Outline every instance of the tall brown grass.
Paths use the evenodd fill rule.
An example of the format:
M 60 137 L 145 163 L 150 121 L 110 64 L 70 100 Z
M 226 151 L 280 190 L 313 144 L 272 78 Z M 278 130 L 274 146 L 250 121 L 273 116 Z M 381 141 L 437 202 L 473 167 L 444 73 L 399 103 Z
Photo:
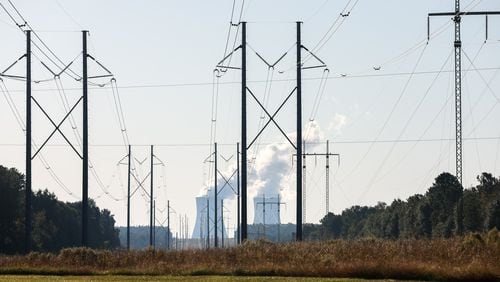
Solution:
M 156 251 L 152 250 L 134 251 L 101 251 L 83 248 L 72 248 L 63 250 L 57 254 L 33 253 L 23 256 L 0 256 L 0 274 L 93 274 L 166 275 L 260 275 L 310 277 L 340 277 L 407 279 L 429 280 L 500 281 L 500 233 L 494 230 L 485 235 L 475 234 L 459 238 L 423 240 L 401 240 L 393 241 L 372 239 L 276 244 L 264 241 L 250 241 L 239 247 L 224 249 L 174 251 Z

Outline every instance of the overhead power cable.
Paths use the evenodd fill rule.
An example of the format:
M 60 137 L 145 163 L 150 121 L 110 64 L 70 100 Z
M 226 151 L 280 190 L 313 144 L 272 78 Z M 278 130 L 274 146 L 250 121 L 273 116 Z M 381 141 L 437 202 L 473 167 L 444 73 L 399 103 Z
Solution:
M 128 150 L 127 148 L 130 144 L 130 140 L 128 134 L 125 118 L 120 95 L 118 86 L 114 77 L 111 81 L 112 81 L 111 86 L 115 108 L 116 114 L 117 112 L 117 117 L 120 128 L 120 130 L 126 151 Z
M 1 90 L 6 100 L 8 105 L 16 120 L 23 132 L 25 132 L 25 127 L 24 122 L 21 115 L 17 109 L 10 93 L 3 80 L 3 79 L 0 78 L 0 82 L 1 82 L 0 86 L 0 90 Z
M 64 69 L 65 64 L 55 53 L 42 39 L 38 34 L 21 14 L 14 4 L 13 4 L 11 0 L 8 0 L 9 3 L 15 11 L 19 17 L 24 23 L 25 26 L 29 28 L 32 32 L 33 34 L 47 51 L 58 61 L 58 63 L 53 60 L 48 54 L 43 51 L 41 47 L 40 47 L 34 42 L 32 42 L 35 47 L 46 57 L 56 66 L 61 70 Z M 71 77 L 76 80 L 80 80 L 81 76 L 79 75 L 70 68 L 67 69 L 72 73 Z M 16 20 L 15 23 L 17 24 L 23 33 L 24 31 L 22 27 L 24 25 L 19 25 Z M 6 10 L 5 7 L 4 10 Z
M 107 187 L 103 182 L 101 178 L 97 172 L 95 167 L 91 159 L 89 159 L 89 168 L 94 179 L 99 187 L 105 195 L 116 201 L 124 200 L 117 197 L 115 197 L 108 191 Z M 67 95 L 61 80 L 59 76 L 56 76 L 55 82 L 58 89 L 61 100 L 65 114 L 70 112 L 70 106 Z M 82 137 L 78 129 L 77 124 L 74 118 L 72 113 L 69 113 L 69 118 L 70 124 L 76 140 L 81 151 L 83 147 L 81 141 Z
M 409 125 L 422 105 L 424 101 L 437 81 L 441 73 L 438 73 L 432 80 L 430 85 L 422 97 L 419 101 L 407 120 L 399 134 L 396 140 L 400 139 L 406 131 Z M 397 143 L 393 143 L 390 149 L 379 166 L 377 168 L 369 181 L 367 186 L 362 195 L 366 195 L 373 185 L 380 172 L 392 154 L 395 148 Z M 442 71 L 448 63 L 452 54 L 451 50 L 445 61 L 441 67 Z
M 375 140 L 378 140 L 388 124 L 392 117 L 401 100 L 406 92 L 408 86 L 413 77 L 416 70 L 419 65 L 422 58 L 426 49 L 425 46 L 422 50 L 412 71 L 408 77 L 402 90 L 397 99 L 393 105 L 389 114 L 385 120 L 382 126 L 376 135 Z M 342 183 L 351 176 L 356 171 L 366 158 L 371 151 L 375 143 L 371 143 L 369 147 L 360 160 L 356 164 L 354 167 L 342 181 L 339 181 Z
M 396 142 L 398 143 L 427 142 L 453 141 L 453 138 L 412 138 L 408 139 L 403 139 L 399 140 L 393 139 L 381 139 L 377 140 L 371 139 L 349 140 L 344 140 L 330 141 L 330 144 L 347 145 L 359 145 L 375 143 L 379 144 Z M 167 147 L 178 148 L 207 147 L 214 144 L 204 143 L 170 143 L 172 144 L 164 143 L 153 144 L 156 147 Z M 483 141 L 499 140 L 500 136 L 485 136 L 474 138 L 470 137 L 462 139 L 465 141 L 484 140 Z M 92 144 L 88 147 L 122 147 L 124 144 Z M 18 147 L 25 145 L 22 143 L 0 143 L 0 146 L 9 147 Z M 276 145 L 289 144 L 288 142 L 263 142 L 262 145 Z M 48 147 L 60 147 L 67 146 L 66 144 L 47 144 Z M 218 143 L 218 146 L 228 146 L 234 147 L 235 143 Z M 327 142 L 309 142 L 308 145 L 325 145 Z M 135 147 L 149 147 L 151 144 L 134 144 Z
M 343 9 L 334 21 L 330 26 L 327 31 L 321 38 L 316 45 L 312 48 L 312 52 L 314 53 L 318 53 L 320 49 L 324 48 L 323 47 L 333 36 L 340 28 L 344 22 L 349 16 L 356 6 L 358 4 L 359 0 L 355 0 L 351 7 L 351 2 L 354 0 L 349 0 Z M 313 57 L 310 55 L 305 58 L 304 62 L 306 62 Z
M 228 33 L 225 45 L 225 49 L 223 58 L 227 58 L 226 57 L 229 51 L 228 46 L 233 28 L 234 26 L 236 29 L 236 31 L 234 35 L 234 39 L 229 57 L 225 60 L 224 61 L 227 62 L 226 67 L 231 65 L 229 64 L 231 64 L 234 53 L 235 47 L 236 49 L 237 40 L 240 28 L 240 25 L 242 18 L 245 5 L 245 0 L 240 1 L 242 2 L 238 19 L 238 23 L 237 24 L 233 22 L 233 18 L 236 0 L 233 0 L 233 4 L 232 9 L 231 16 Z M 219 69 L 221 73 L 219 74 L 222 78 L 228 70 L 223 67 Z M 222 66 L 224 66 L 225 65 L 223 61 Z
M 325 78 L 326 80 L 345 79 L 374 78 L 407 76 L 411 74 L 414 76 L 430 75 L 438 73 L 440 70 L 427 70 L 425 71 L 418 71 L 414 73 L 410 72 L 403 72 L 381 73 L 372 74 L 352 75 L 331 75 Z M 153 84 L 127 85 L 117 86 L 118 89 L 130 89 L 153 88 L 189 87 L 198 86 L 213 86 L 214 82 L 193 82 L 191 83 L 183 83 L 161 84 Z M 500 67 L 477 67 L 476 69 L 468 71 L 464 69 L 464 73 L 474 71 L 484 72 L 491 71 L 500 70 Z M 48 93 L 53 91 L 56 92 L 58 88 L 49 88 L 45 89 L 33 89 L 32 92 L 44 92 Z M 240 84 L 240 81 L 220 81 L 218 85 L 235 85 Z M 303 81 L 307 81 L 322 80 L 321 76 L 316 77 L 307 77 L 303 78 Z M 285 82 L 292 82 L 296 79 L 274 79 L 274 83 Z M 246 84 L 261 83 L 265 83 L 267 80 L 249 80 Z M 74 87 L 72 88 L 66 88 L 66 91 L 81 91 L 82 87 Z M 24 89 L 11 89 L 10 93 L 21 93 L 25 91 Z M 90 87 L 89 90 L 93 90 L 102 89 L 102 87 Z M 454 70 L 446 70 L 441 73 L 454 73 Z M 110 83 L 105 84 L 109 85 Z

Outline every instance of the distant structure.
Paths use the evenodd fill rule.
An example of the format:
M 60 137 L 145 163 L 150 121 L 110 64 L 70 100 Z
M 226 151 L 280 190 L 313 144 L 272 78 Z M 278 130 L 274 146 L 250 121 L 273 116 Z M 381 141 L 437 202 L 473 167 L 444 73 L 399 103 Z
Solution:
M 204 238 L 206 239 L 208 233 L 209 238 L 213 238 L 215 233 L 214 228 L 214 217 L 215 213 L 214 209 L 215 205 L 213 197 L 208 197 L 206 195 L 202 196 L 196 197 L 196 219 L 194 229 L 191 237 L 199 239 Z M 220 241 L 223 233 L 225 239 L 227 237 L 227 231 L 225 227 L 225 222 L 223 223 L 221 215 L 221 204 L 220 199 L 217 204 L 218 230 L 218 241 Z M 209 213 L 207 216 L 207 198 L 208 200 L 208 207 Z M 206 222 L 209 221 L 209 224 Z
M 280 199 L 278 195 L 269 196 L 265 195 L 259 195 L 254 198 L 254 219 L 253 224 L 264 224 L 266 225 L 281 224 L 280 215 Z

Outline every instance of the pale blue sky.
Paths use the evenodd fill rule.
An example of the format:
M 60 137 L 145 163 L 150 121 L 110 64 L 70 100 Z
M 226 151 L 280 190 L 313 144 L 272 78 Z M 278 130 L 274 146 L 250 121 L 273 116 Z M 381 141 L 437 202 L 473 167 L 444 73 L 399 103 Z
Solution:
M 443 72 L 425 95 L 436 73 L 414 75 L 404 92 L 409 75 L 366 77 L 370 75 L 412 72 L 420 55 L 417 72 L 452 70 L 453 55 L 445 62 L 452 49 L 453 33 L 449 18 L 432 19 L 432 32 L 441 31 L 427 45 L 421 44 L 407 54 L 397 57 L 426 38 L 428 12 L 453 10 L 453 1 L 360 0 L 332 37 L 317 53 L 328 65 L 331 71 L 316 117 L 321 131 L 321 141 L 332 140 L 332 151 L 342 154 L 340 167 L 332 165 L 332 196 L 330 207 L 336 212 L 355 204 L 373 204 L 424 192 L 437 174 L 443 171 L 454 173 L 454 141 L 429 140 L 454 138 L 453 101 L 448 99 L 452 93 L 453 72 Z M 117 80 L 131 144 L 206 144 L 210 142 L 212 70 L 223 55 L 233 1 L 44 1 L 14 1 L 15 5 L 34 28 L 63 60 L 69 62 L 81 52 L 81 28 L 90 29 L 89 52 L 113 72 Z M 490 39 L 484 44 L 484 17 L 469 17 L 463 20 L 464 51 L 474 62 L 480 73 L 470 70 L 463 81 L 464 138 L 495 138 L 464 141 L 464 185 L 470 186 L 481 171 L 490 171 L 498 176 L 499 128 L 500 110 L 497 106 L 500 96 L 500 80 L 497 75 L 500 62 L 500 18 L 490 18 Z M 242 19 L 248 22 L 248 43 L 269 61 L 274 61 L 295 43 L 295 20 L 303 21 L 303 45 L 313 49 L 338 16 L 348 1 L 276 1 L 246 0 Z M 160 185 L 158 195 L 158 207 L 164 206 L 167 197 L 178 214 L 188 214 L 194 227 L 195 200 L 207 180 L 208 167 L 202 163 L 211 148 L 204 146 L 158 146 L 156 155 L 166 163 L 166 188 Z M 125 155 L 110 88 L 96 89 L 90 91 L 90 153 L 97 172 L 114 197 L 124 197 L 118 177 L 126 184 L 125 166 L 116 174 L 116 162 Z M 239 141 L 240 110 L 239 71 L 232 70 L 220 80 L 217 123 L 217 142 L 224 144 L 233 144 Z M 0 164 L 24 169 L 24 135 L 2 96 L 0 111 L 3 133 L 0 137 Z M 48 146 L 43 154 L 63 183 L 76 195 L 80 196 L 80 163 L 68 147 Z M 307 222 L 316 222 L 324 215 L 324 159 L 309 159 L 308 164 Z M 4 12 L 0 10 L 0 33 L 3 39 L 0 65 L 2 70 L 24 52 L 24 37 Z M 64 114 L 54 82 L 34 85 L 34 96 L 59 119 Z M 263 97 L 267 70 L 249 48 L 248 74 L 249 86 L 259 97 Z M 74 200 L 55 183 L 39 160 L 34 160 L 33 188 L 48 188 L 63 200 Z M 126 223 L 125 201 L 117 202 L 105 196 L 91 177 L 90 195 L 97 198 L 99 207 L 111 209 L 120 226 Z M 304 124 L 309 120 L 320 79 L 304 81 Z M 279 105 L 281 99 L 294 85 L 290 82 L 273 82 L 269 102 L 271 112 Z M 148 208 L 138 193 L 133 200 L 133 224 L 148 224 Z M 293 61 L 295 54 L 293 49 L 275 71 L 273 79 L 294 79 Z M 24 84 L 6 79 L 5 83 L 24 119 Z M 51 129 L 40 111 L 34 110 L 34 139 L 40 144 Z M 278 118 L 287 133 L 294 133 L 295 104 L 293 100 Z M 475 10 L 500 10 L 500 4 L 497 0 L 463 1 L 462 7 L 473 6 Z M 282 222 L 295 222 L 292 189 L 283 193 L 288 204 L 282 214 Z M 249 116 L 249 140 L 257 129 L 260 112 L 250 101 Z M 62 82 L 71 101 L 79 97 L 78 83 L 65 77 Z M 261 142 L 283 142 L 278 131 L 271 127 Z M 149 147 L 134 147 L 135 156 L 140 160 L 148 156 Z M 34 79 L 49 77 L 43 68 L 35 62 Z M 416 140 L 421 138 L 426 142 L 373 143 L 364 141 Z M 230 145 L 219 148 L 224 157 L 232 155 L 236 145 Z M 322 70 L 304 71 L 304 78 L 320 78 Z M 23 65 L 12 69 L 12 73 L 23 74 Z M 157 169 L 155 181 L 160 184 L 161 169 Z M 50 144 L 64 144 L 62 138 L 56 138 Z M 471 68 L 468 59 L 464 56 L 464 69 Z M 74 140 L 70 125 L 64 130 Z M 325 149 L 321 146 L 307 150 L 320 152 Z M 239 55 L 235 55 L 233 65 L 239 65 Z M 237 0 L 235 19 L 242 2 Z M 89 71 L 101 72 L 94 64 Z M 166 213 L 157 212 L 162 222 Z M 75 111 L 78 125 L 81 111 Z M 196 84 L 200 85 L 166 86 L 176 84 Z M 483 80 L 492 81 L 487 89 Z M 79 58 L 73 69 L 79 70 Z M 147 173 L 146 161 L 142 175 Z M 373 66 L 383 66 L 376 72 Z

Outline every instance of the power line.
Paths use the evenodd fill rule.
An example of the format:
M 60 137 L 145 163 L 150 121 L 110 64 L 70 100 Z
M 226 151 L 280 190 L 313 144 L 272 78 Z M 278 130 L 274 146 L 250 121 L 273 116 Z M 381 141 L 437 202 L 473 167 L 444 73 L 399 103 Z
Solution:
M 355 0 L 354 4 L 352 5 L 350 9 L 348 9 L 350 5 L 353 0 L 349 0 L 342 11 L 341 12 L 330 26 L 326 33 L 323 35 L 316 45 L 312 48 L 312 52 L 317 53 L 333 36 L 340 28 L 346 19 L 350 14 L 356 6 L 358 4 L 359 0 Z M 307 62 L 312 56 L 310 55 L 306 58 L 305 58 L 304 62 Z M 341 20 L 339 24 L 336 27 L 336 25 L 339 21 L 340 20 Z
M 410 115 L 408 119 L 396 139 L 397 140 L 401 138 L 418 111 L 422 105 L 424 101 L 437 81 L 441 73 L 438 73 L 431 82 L 431 83 L 427 90 L 422 97 Z M 392 154 L 396 146 L 396 143 L 393 143 L 390 149 L 384 158 L 382 162 L 377 168 L 375 172 L 372 176 L 367 187 L 363 193 L 364 196 L 370 189 L 373 185 L 377 177 L 384 166 Z M 451 51 L 442 66 L 441 71 L 448 63 L 451 57 L 452 53 Z
M 374 143 L 378 144 L 389 143 L 413 143 L 411 142 L 423 143 L 447 141 L 452 141 L 452 138 L 415 138 L 411 139 L 382 139 L 377 140 L 373 139 L 351 140 L 330 141 L 330 144 L 354 144 L 352 145 L 361 144 L 369 144 Z M 157 143 L 152 145 L 156 147 L 184 147 L 188 148 L 195 147 L 206 147 L 214 144 L 204 143 Z M 480 140 L 487 141 L 496 140 L 500 139 L 500 136 L 485 136 L 481 137 L 470 137 L 462 139 L 468 141 Z M 89 147 L 122 147 L 124 144 L 89 144 Z M 16 147 L 25 146 L 21 143 L 0 143 L 0 146 L 7 147 Z M 264 142 L 260 145 L 287 144 L 290 144 L 286 142 Z M 46 147 L 66 147 L 66 144 L 47 144 Z M 326 142 L 308 142 L 307 145 L 317 145 L 326 144 Z M 133 147 L 148 147 L 152 144 L 134 144 Z M 218 143 L 218 146 L 234 146 L 234 143 Z
M 84 29 L 81 24 L 76 21 L 76 20 L 62 5 L 58 0 L 55 1 L 57 5 L 68 17 L 69 18 L 79 27 L 80 27 L 81 30 L 85 30 Z
M 22 117 L 17 108 L 7 87 L 6 86 L 4 81 L 0 77 L 1 86 L 0 84 L 0 89 L 2 92 L 6 100 L 8 105 L 16 120 L 23 132 L 26 131 L 24 123 Z
M 377 140 L 385 129 L 388 124 L 401 100 L 406 92 L 407 88 L 408 87 L 410 82 L 413 77 L 416 70 L 419 65 L 422 58 L 426 49 L 425 47 L 424 47 L 421 52 L 414 67 L 412 72 L 407 79 L 403 88 L 392 108 L 379 131 L 378 132 L 375 138 L 375 140 Z M 370 145 L 370 146 L 363 156 L 360 160 L 348 174 L 346 178 L 339 182 L 343 182 L 348 178 L 358 169 L 361 164 L 371 151 L 375 142 Z
M 406 152 L 404 156 L 397 161 L 395 165 L 388 169 L 386 173 L 374 181 L 374 183 L 379 181 L 394 171 L 396 167 L 400 165 L 410 154 L 413 149 L 415 148 L 418 143 L 414 143 L 412 147 Z M 448 104 L 452 96 L 448 95 L 448 97 L 443 105 L 436 115 L 431 119 L 431 121 L 422 134 L 421 134 L 419 139 L 422 139 L 427 133 L 431 127 Z M 479 55 L 481 51 L 484 46 L 484 43 L 474 57 L 472 61 L 475 61 Z M 490 80 L 490 83 L 498 73 L 497 70 Z M 487 87 L 485 87 L 485 90 L 483 90 L 478 100 L 479 101 L 483 95 Z M 472 131 L 471 135 L 477 127 L 477 125 L 483 121 L 483 118 L 476 126 Z M 472 66 L 471 64 L 466 70 L 471 70 Z M 449 76 L 449 81 L 450 82 L 452 76 Z M 467 76 L 468 72 L 464 77 L 464 80 Z M 491 111 L 486 114 L 486 116 L 489 115 Z M 474 109 L 476 105 L 471 107 Z M 450 87 L 449 82 L 448 84 L 448 88 Z M 469 120 L 466 117 L 465 121 Z M 448 93 L 450 89 L 445 92 Z M 431 89 L 429 87 L 428 91 Z M 444 126 L 443 131 L 444 133 Z
M 351 75 L 334 75 L 323 78 L 327 80 L 340 79 L 347 79 L 370 78 L 405 76 L 413 74 L 413 76 L 436 74 L 439 73 L 439 70 L 427 70 L 429 71 L 403 72 L 384 73 Z M 161 84 L 149 84 L 116 86 L 117 89 L 130 89 L 153 88 L 189 87 L 192 86 L 212 86 L 214 82 L 194 82 L 190 83 L 183 83 Z M 487 71 L 500 70 L 500 67 L 484 67 L 480 68 L 477 68 L 473 70 L 463 71 L 466 72 L 476 71 L 482 72 Z M 57 88 L 49 88 L 45 89 L 33 89 L 32 92 L 46 92 L 57 91 Z M 218 85 L 231 85 L 240 84 L 240 81 L 229 81 L 225 82 L 221 81 Z M 305 77 L 302 81 L 308 81 L 321 80 L 323 77 Z M 261 83 L 265 83 L 267 80 L 248 80 L 246 84 Z M 293 79 L 274 79 L 274 82 L 291 82 L 296 81 Z M 66 88 L 66 91 L 79 91 L 83 88 L 77 87 Z M 17 89 L 13 89 L 9 91 L 12 93 L 24 92 L 26 90 Z M 103 87 L 89 87 L 89 90 L 94 90 L 103 89 Z M 453 73 L 455 70 L 445 70 L 441 73 Z
M 33 34 L 53 57 L 61 64 L 62 64 L 62 67 L 48 56 L 34 41 L 33 45 L 46 57 L 56 66 L 61 70 L 63 70 L 65 65 L 64 63 L 55 53 L 41 38 L 38 34 L 31 26 L 21 14 L 14 4 L 13 4 L 11 0 L 7 0 L 24 23 L 24 25 L 28 27 L 33 33 Z M 67 69 L 76 77 L 76 78 L 70 75 L 69 76 L 76 80 L 80 80 L 82 77 L 80 76 L 70 68 Z M 22 26 L 15 22 L 19 27 L 21 31 L 23 31 Z
M 112 82 L 110 86 L 111 86 L 115 108 L 116 114 L 117 112 L 117 117 L 120 128 L 120 130 L 126 151 L 129 144 L 130 146 L 130 140 L 129 138 L 126 124 L 120 95 L 118 86 L 115 78 L 112 78 L 111 82 Z
M 61 80 L 59 76 L 57 76 L 55 81 L 57 87 L 59 91 L 59 95 L 61 99 L 65 113 L 69 113 L 69 118 L 72 129 L 80 149 L 84 148 L 83 147 L 81 142 L 82 138 L 75 121 L 73 115 L 69 110 L 70 108 L 67 95 Z M 101 178 L 97 172 L 93 163 L 89 158 L 89 168 L 98 186 L 106 196 L 116 201 L 124 200 L 126 198 L 117 198 L 112 195 L 104 184 Z
M 450 95 L 449 94 L 445 102 L 440 109 L 434 116 L 431 120 L 431 121 L 419 137 L 418 140 L 423 140 L 423 138 L 434 124 L 437 120 L 450 101 L 452 96 Z M 388 175 L 406 159 L 419 142 L 414 142 L 411 147 L 405 154 L 404 156 L 397 161 L 395 165 L 394 165 L 383 175 L 374 181 L 374 183 L 376 183 Z M 448 81 L 448 88 L 446 92 L 447 93 L 449 93 L 449 84 L 451 80 L 451 76 L 449 76 Z M 444 132 L 444 124 L 443 122 L 443 127 L 442 132 Z M 444 133 L 442 133 L 441 136 L 444 136 Z M 440 140 L 442 144 L 442 142 L 444 140 Z
M 236 45 L 239 32 L 240 28 L 240 25 L 242 18 L 245 5 L 245 0 L 242 0 L 242 1 L 238 22 L 238 24 L 234 24 L 232 20 L 233 20 L 233 13 L 231 15 L 231 20 L 229 29 L 228 34 L 225 51 L 224 54 L 224 59 L 226 57 L 227 49 L 227 43 L 229 42 L 230 34 L 231 30 L 233 26 L 236 26 L 236 30 L 232 47 L 232 51 L 229 58 L 228 59 L 227 66 L 230 66 L 234 52 Z M 222 76 L 226 73 L 226 69 L 221 69 L 222 75 Z M 233 2 L 233 11 L 234 13 L 234 6 L 235 2 Z

